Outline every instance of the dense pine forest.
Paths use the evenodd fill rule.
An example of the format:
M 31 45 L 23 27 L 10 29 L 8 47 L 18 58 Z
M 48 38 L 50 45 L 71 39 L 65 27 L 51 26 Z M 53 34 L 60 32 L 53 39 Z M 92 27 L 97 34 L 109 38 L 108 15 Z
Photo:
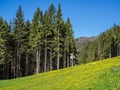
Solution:
M 106 31 L 102 33 L 98 36 L 97 36 L 95 40 L 85 43 L 82 48 L 79 49 L 78 54 L 78 63 L 81 64 L 90 62 L 98 60 L 100 60 L 113 57 L 118 56 L 120 56 L 120 26 L 115 24 L 114 23 L 113 27 L 112 27 Z
M 31 75 L 36 74 L 40 72 L 44 72 L 53 70 L 72 66 L 76 64 L 77 63 L 75 58 L 76 56 L 76 48 L 73 35 L 72 26 L 69 18 L 65 21 L 63 20 L 62 15 L 62 11 L 59 3 L 58 8 L 58 9 L 55 8 L 53 4 L 51 4 L 48 9 L 44 12 L 38 7 L 34 13 L 32 20 L 32 21 L 24 19 L 24 14 L 20 5 L 13 20 L 10 21 L 10 23 L 6 22 L 1 16 L 0 19 L 0 79 L 7 79 L 14 78 Z

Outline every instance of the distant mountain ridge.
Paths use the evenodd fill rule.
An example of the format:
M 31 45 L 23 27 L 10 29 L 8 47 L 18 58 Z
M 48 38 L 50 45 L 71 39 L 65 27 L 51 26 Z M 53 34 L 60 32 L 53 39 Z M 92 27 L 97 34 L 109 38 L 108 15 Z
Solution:
M 75 38 L 75 42 L 77 49 L 78 49 L 82 47 L 84 43 L 86 43 L 90 41 L 94 41 L 98 36 L 93 36 L 91 37 L 80 37 L 76 39 Z

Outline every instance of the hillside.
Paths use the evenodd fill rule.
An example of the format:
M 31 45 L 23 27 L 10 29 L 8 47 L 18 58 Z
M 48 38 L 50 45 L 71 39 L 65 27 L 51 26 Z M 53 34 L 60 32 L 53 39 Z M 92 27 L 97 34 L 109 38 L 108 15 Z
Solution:
M 20 78 L 10 80 L 6 80 L 0 81 L 0 90 L 94 90 L 116 90 L 120 89 L 120 57 L 114 57 L 116 58 L 112 58 L 104 60 L 93 62 L 83 65 L 71 67 L 69 68 L 52 71 L 38 74 L 36 75 Z
M 94 41 L 84 44 L 83 47 L 78 50 L 78 58 L 79 56 L 78 61 L 80 63 L 86 63 L 88 62 L 100 60 L 113 57 L 120 56 L 120 27 L 119 25 L 115 25 L 106 31 L 100 34 Z
M 94 36 L 92 37 L 80 37 L 76 39 L 75 38 L 75 42 L 77 49 L 82 47 L 83 45 L 84 44 L 90 41 L 94 41 L 97 37 L 98 36 Z

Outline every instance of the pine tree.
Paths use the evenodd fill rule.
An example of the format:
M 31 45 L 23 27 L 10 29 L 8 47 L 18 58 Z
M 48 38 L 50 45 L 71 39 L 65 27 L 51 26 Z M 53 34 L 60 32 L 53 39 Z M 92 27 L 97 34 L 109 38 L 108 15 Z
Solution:
M 61 36 L 62 32 L 61 34 L 62 28 L 62 27 L 64 23 L 62 19 L 62 13 L 61 8 L 59 3 L 57 14 L 56 17 L 56 37 L 57 47 L 56 51 L 57 49 L 57 69 L 61 68 L 60 67 L 60 59 L 61 55 L 60 51 L 61 47 L 60 49 L 61 43 L 62 36 L 61 38 L 62 34 Z
M 50 32 L 49 28 L 50 26 L 50 17 L 48 12 L 46 10 L 44 17 L 44 25 L 43 23 L 44 27 L 44 32 L 43 30 L 44 36 L 44 42 L 45 48 L 44 53 L 45 51 L 44 56 L 45 54 L 44 61 L 44 72 L 48 71 L 47 70 L 47 64 L 48 50 L 48 39 Z
M 9 70 L 10 63 L 8 62 L 10 62 L 9 57 L 9 49 L 7 45 L 8 45 L 8 41 L 10 30 L 9 32 L 9 27 L 6 21 L 3 21 L 2 17 L 0 17 L 0 64 L 3 64 L 3 75 L 4 79 L 6 79 L 10 78 L 9 75 L 10 68 Z
M 25 63 L 24 61 L 25 64 L 24 69 L 25 67 L 24 73 L 25 71 L 25 76 L 29 75 L 29 62 L 30 64 L 29 57 L 30 48 L 29 44 L 29 40 L 30 28 L 31 24 L 29 20 L 25 22 L 24 33 L 25 31 L 24 36 L 23 38 L 25 39 L 21 42 L 23 42 L 23 49 L 25 56 L 25 61 L 24 59 Z
M 38 7 L 35 13 L 34 12 L 34 17 L 33 18 L 31 27 L 30 32 L 29 40 L 29 44 L 34 52 L 36 52 L 35 56 L 36 56 L 35 60 L 36 58 L 36 73 L 39 73 L 40 71 L 40 52 L 41 52 L 40 48 L 40 44 L 41 38 L 40 40 L 41 36 L 41 32 L 40 32 L 42 25 L 42 16 L 43 18 L 42 13 Z
M 20 77 L 21 75 L 21 67 L 20 63 L 21 57 L 21 51 L 20 53 L 21 49 L 21 43 L 22 45 L 21 41 L 23 36 L 22 36 L 24 32 L 23 33 L 24 26 L 24 22 L 23 13 L 21 7 L 22 6 L 19 6 L 18 11 L 16 13 L 16 18 L 14 20 L 14 26 L 13 30 L 14 28 L 14 32 L 16 43 L 16 77 Z
M 49 17 L 50 21 L 49 25 L 50 23 L 49 31 L 50 29 L 50 34 L 48 39 L 49 39 L 48 41 L 49 45 L 49 49 L 50 53 L 49 56 L 50 54 L 49 68 L 51 71 L 53 68 L 53 63 L 55 60 L 54 61 L 55 56 L 56 56 L 54 52 L 55 52 L 54 49 L 56 45 L 55 44 L 55 38 L 54 40 L 56 30 L 55 29 L 56 15 L 56 10 L 53 4 L 52 3 L 48 9 L 49 16 L 50 18 Z
M 5 32 L 4 27 L 4 23 L 2 17 L 0 17 L 0 58 L 1 62 L 0 60 L 1 63 L 4 62 L 5 49 L 5 40 L 3 35 Z
M 76 51 L 74 39 L 73 35 L 72 28 L 69 17 L 66 22 L 66 35 L 65 44 L 67 45 L 65 45 L 67 56 L 67 67 L 72 66 L 75 64 L 75 59 Z M 71 56 L 71 61 L 70 59 Z M 66 55 L 66 54 L 65 53 L 65 55 Z M 65 60 L 64 59 L 64 61 L 65 61 Z

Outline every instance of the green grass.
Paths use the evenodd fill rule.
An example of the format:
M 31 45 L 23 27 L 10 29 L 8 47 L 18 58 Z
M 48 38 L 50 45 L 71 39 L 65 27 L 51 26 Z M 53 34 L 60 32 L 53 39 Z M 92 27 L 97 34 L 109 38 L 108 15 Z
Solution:
M 108 59 L 100 61 L 88 63 L 88 64 L 77 66 L 72 67 L 58 70 L 53 71 L 44 73 L 41 73 L 36 75 L 25 77 L 9 80 L 4 80 L 0 81 L 0 90 L 120 90 L 120 57 L 116 57 L 114 58 Z

